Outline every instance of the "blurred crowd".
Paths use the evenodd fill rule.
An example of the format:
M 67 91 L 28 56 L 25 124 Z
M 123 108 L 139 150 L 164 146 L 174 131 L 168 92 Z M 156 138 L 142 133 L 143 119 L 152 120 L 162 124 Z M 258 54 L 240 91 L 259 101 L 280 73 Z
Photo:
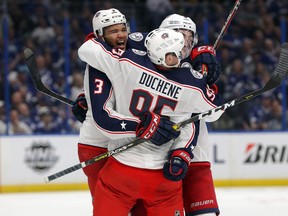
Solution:
M 196 24 L 199 38 L 199 44 L 213 44 L 223 25 L 235 1 L 224 0 L 220 1 L 198 1 L 194 0 L 186 1 L 165 0 L 127 1 L 100 1 L 92 0 L 72 1 L 50 0 L 19 0 L 0 4 L 0 20 L 1 26 L 0 33 L 0 52 L 1 56 L 0 79 L 0 134 L 11 134 L 78 133 L 81 125 L 73 116 L 71 112 L 71 107 L 37 91 L 34 87 L 24 60 L 23 48 L 28 47 L 34 51 L 42 82 L 50 89 L 64 96 L 74 100 L 83 89 L 83 73 L 85 65 L 80 61 L 77 55 L 77 50 L 84 41 L 86 35 L 92 31 L 91 19 L 96 11 L 113 7 L 117 8 L 124 13 L 130 22 L 131 31 L 149 31 L 157 27 L 166 16 L 172 13 L 178 13 L 191 17 Z M 269 80 L 279 56 L 281 41 L 286 40 L 287 35 L 283 35 L 283 29 L 287 29 L 288 21 L 288 2 L 284 0 L 248 0 L 242 2 L 217 51 L 217 55 L 222 66 L 222 75 L 217 82 L 220 92 L 226 101 L 233 99 L 260 88 Z M 214 131 L 225 130 L 277 130 L 288 129 L 287 122 L 283 116 L 287 115 L 287 105 L 282 101 L 288 101 L 287 86 L 264 94 L 254 99 L 229 109 L 225 113 L 217 122 L 209 125 L 210 130 Z M 5 26 L 7 30 L 8 44 L 5 43 Z

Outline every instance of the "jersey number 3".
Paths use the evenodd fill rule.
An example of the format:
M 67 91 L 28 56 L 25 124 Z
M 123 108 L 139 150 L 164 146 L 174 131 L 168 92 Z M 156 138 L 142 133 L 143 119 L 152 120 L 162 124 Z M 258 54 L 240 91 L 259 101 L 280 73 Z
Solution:
M 101 94 L 103 90 L 103 84 L 104 84 L 103 80 L 99 79 L 95 79 L 94 83 L 95 85 L 94 95 L 95 94 Z

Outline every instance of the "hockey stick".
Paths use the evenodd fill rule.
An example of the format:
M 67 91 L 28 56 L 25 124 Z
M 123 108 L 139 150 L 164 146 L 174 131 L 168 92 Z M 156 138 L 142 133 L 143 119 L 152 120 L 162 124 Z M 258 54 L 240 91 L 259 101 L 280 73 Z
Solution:
M 288 43 L 284 43 L 281 48 L 280 56 L 276 67 L 270 79 L 264 87 L 251 93 L 245 95 L 226 103 L 222 105 L 207 111 L 183 121 L 175 125 L 174 124 L 174 129 L 178 130 L 185 125 L 197 121 L 213 114 L 221 110 L 225 110 L 236 105 L 249 100 L 265 92 L 273 89 L 280 85 L 285 78 L 288 72 L 288 67 L 286 63 L 288 60 Z M 85 167 L 93 163 L 113 155 L 119 153 L 146 141 L 147 140 L 139 138 L 127 144 L 120 147 L 97 156 L 93 158 L 83 162 L 44 178 L 45 182 L 48 183 L 60 177 Z
M 218 47 L 224 35 L 224 34 L 227 30 L 234 16 L 240 5 L 242 0 L 236 0 L 236 1 L 226 20 L 216 40 L 213 46 L 214 49 L 216 50 Z
M 36 62 L 34 54 L 32 50 L 28 48 L 25 48 L 24 51 L 25 60 L 29 70 L 33 83 L 36 89 L 41 92 L 62 102 L 72 106 L 73 105 L 73 101 L 67 98 L 56 93 L 49 89 L 42 83 L 39 72 Z

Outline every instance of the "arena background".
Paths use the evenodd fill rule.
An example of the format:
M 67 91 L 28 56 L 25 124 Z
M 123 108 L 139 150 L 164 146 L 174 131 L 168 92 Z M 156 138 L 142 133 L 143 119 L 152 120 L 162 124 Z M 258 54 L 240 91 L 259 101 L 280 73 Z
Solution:
M 42 80 L 48 88 L 73 100 L 82 91 L 84 65 L 77 56 L 77 50 L 88 33 L 92 31 L 91 21 L 95 12 L 101 9 L 115 7 L 125 14 L 130 24 L 131 32 L 140 31 L 149 31 L 157 27 L 166 16 L 172 13 L 178 13 L 191 17 L 196 24 L 200 44 L 213 44 L 234 4 L 234 1 L 164 1 L 99 1 L 19 0 L 13 1 L 7 0 L 0 3 L 0 19 L 1 23 L 0 46 L 1 59 L 0 78 L 0 192 L 87 189 L 85 178 L 81 170 L 60 178 L 49 184 L 45 184 L 43 178 L 49 175 L 79 163 L 77 157 L 77 141 L 80 124 L 73 116 L 70 107 L 35 90 L 24 60 L 23 51 L 25 47 L 31 48 L 35 53 Z M 281 86 L 254 99 L 227 110 L 219 120 L 209 125 L 211 149 L 210 156 L 216 186 L 235 186 L 288 185 L 288 175 L 287 171 L 288 153 L 287 78 Z M 278 60 L 281 44 L 287 40 L 288 2 L 283 0 L 274 1 L 268 0 L 243 0 L 217 51 L 217 55 L 222 65 L 222 75 L 217 83 L 225 102 L 262 87 L 270 77 Z

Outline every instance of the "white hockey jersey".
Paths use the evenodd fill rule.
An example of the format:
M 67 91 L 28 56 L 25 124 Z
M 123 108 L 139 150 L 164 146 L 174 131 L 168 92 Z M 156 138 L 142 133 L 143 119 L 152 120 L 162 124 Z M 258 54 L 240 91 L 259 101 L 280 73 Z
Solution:
M 126 116 L 133 116 L 136 121 L 122 121 L 121 124 L 115 126 L 115 131 L 108 129 L 108 135 L 112 140 L 109 144 L 108 149 L 111 150 L 130 142 L 132 138 L 127 138 L 119 139 L 119 134 L 124 137 L 134 137 L 136 133 L 126 129 L 135 127 L 135 124 L 138 117 L 148 110 L 164 115 L 169 116 L 172 121 L 177 123 L 191 117 L 191 113 L 199 113 L 214 108 L 218 105 L 218 96 L 213 93 L 207 86 L 201 75 L 193 73 L 189 68 L 182 68 L 164 71 L 157 71 L 145 52 L 133 49 L 124 51 L 112 49 L 102 42 L 94 39 L 86 42 L 79 48 L 78 53 L 81 60 L 89 64 L 86 69 L 86 73 L 90 73 L 95 69 L 105 72 L 112 84 L 116 100 L 116 111 Z M 127 165 L 133 166 L 141 168 L 156 169 L 162 168 L 170 149 L 189 147 L 194 136 L 194 123 L 187 127 L 190 130 L 181 131 L 181 134 L 175 142 L 171 141 L 168 143 L 159 147 L 149 142 L 145 142 L 135 147 L 113 156 L 119 161 Z M 206 121 L 213 121 L 219 118 L 222 112 L 218 112 L 213 115 L 207 117 Z M 95 85 L 95 91 L 99 91 L 99 86 Z M 117 139 L 113 138 L 116 134 Z

